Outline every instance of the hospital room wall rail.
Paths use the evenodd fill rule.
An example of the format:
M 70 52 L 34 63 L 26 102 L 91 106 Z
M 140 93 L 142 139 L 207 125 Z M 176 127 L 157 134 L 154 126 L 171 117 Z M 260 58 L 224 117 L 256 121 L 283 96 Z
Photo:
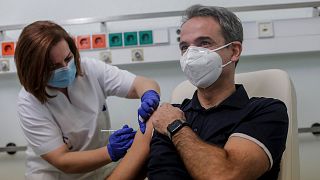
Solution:
M 28 148 L 25 146 L 17 146 L 13 143 L 8 143 L 6 147 L 0 147 L 0 153 L 2 152 L 6 152 L 11 155 L 15 154 L 18 151 L 24 151 Z M 311 133 L 315 135 L 316 136 L 320 136 L 320 123 L 314 123 L 311 127 L 305 128 L 298 128 L 298 133 Z
M 184 11 L 171 11 L 167 12 L 162 12 L 148 13 L 136 14 L 126 15 L 112 16 L 104 18 L 81 18 L 73 19 L 62 21 L 55 21 L 59 24 L 63 26 L 76 25 L 86 24 L 101 23 L 105 27 L 107 22 L 122 21 L 130 20 L 145 19 L 159 18 L 172 17 L 182 16 L 184 13 Z M 268 10 L 286 9 L 301 8 L 306 8 L 310 7 L 315 9 L 315 16 L 319 16 L 319 11 L 318 7 L 320 7 L 320 1 L 313 1 L 309 2 L 296 2 L 292 3 L 274 4 L 257 5 L 249 6 L 227 7 L 230 11 L 237 12 L 261 11 Z M 13 30 L 17 30 L 21 29 L 27 25 L 25 24 L 18 24 L 14 25 L 10 25 L 0 26 L 0 37 L 4 31 Z

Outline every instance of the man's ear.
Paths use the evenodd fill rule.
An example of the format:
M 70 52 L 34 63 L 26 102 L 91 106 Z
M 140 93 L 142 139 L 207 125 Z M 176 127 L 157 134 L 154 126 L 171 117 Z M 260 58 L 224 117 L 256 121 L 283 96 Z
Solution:
M 231 48 L 233 52 L 231 59 L 231 61 L 235 62 L 239 60 L 242 50 L 242 43 L 238 41 L 236 41 L 231 44 Z

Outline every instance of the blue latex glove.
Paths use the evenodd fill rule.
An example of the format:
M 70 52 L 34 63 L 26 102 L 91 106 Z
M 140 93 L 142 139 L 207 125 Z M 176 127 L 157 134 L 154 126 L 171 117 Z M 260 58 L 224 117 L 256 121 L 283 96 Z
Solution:
M 160 100 L 160 96 L 159 95 L 156 91 L 152 90 L 149 90 L 145 92 L 141 98 L 141 105 L 139 109 L 138 110 L 138 120 L 141 132 L 144 133 L 146 128 L 146 122 L 157 108 L 159 104 Z
M 109 138 L 109 142 L 107 146 L 107 149 L 110 157 L 112 161 L 117 161 L 125 155 L 127 151 L 131 146 L 133 142 L 133 141 L 136 131 L 135 131 L 127 125 L 124 125 L 123 128 L 116 131 L 112 134 L 111 134 Z

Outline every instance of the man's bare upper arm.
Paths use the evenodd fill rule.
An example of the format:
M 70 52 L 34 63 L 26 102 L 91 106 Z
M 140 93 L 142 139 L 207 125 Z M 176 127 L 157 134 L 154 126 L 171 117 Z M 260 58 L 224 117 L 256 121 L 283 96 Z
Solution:
M 228 155 L 228 159 L 233 163 L 234 163 L 234 167 L 237 168 L 238 172 L 240 171 L 244 178 L 245 177 L 246 177 L 250 179 L 256 179 L 266 172 L 269 169 L 270 165 L 269 159 L 265 151 L 256 143 L 250 140 L 240 137 L 239 137 L 234 136 L 229 138 L 224 147 L 224 148 Z

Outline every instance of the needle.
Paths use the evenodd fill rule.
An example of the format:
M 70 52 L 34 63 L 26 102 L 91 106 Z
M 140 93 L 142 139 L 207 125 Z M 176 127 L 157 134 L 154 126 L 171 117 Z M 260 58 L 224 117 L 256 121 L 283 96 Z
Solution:
M 115 132 L 117 130 L 111 130 L 101 129 L 101 132 Z

